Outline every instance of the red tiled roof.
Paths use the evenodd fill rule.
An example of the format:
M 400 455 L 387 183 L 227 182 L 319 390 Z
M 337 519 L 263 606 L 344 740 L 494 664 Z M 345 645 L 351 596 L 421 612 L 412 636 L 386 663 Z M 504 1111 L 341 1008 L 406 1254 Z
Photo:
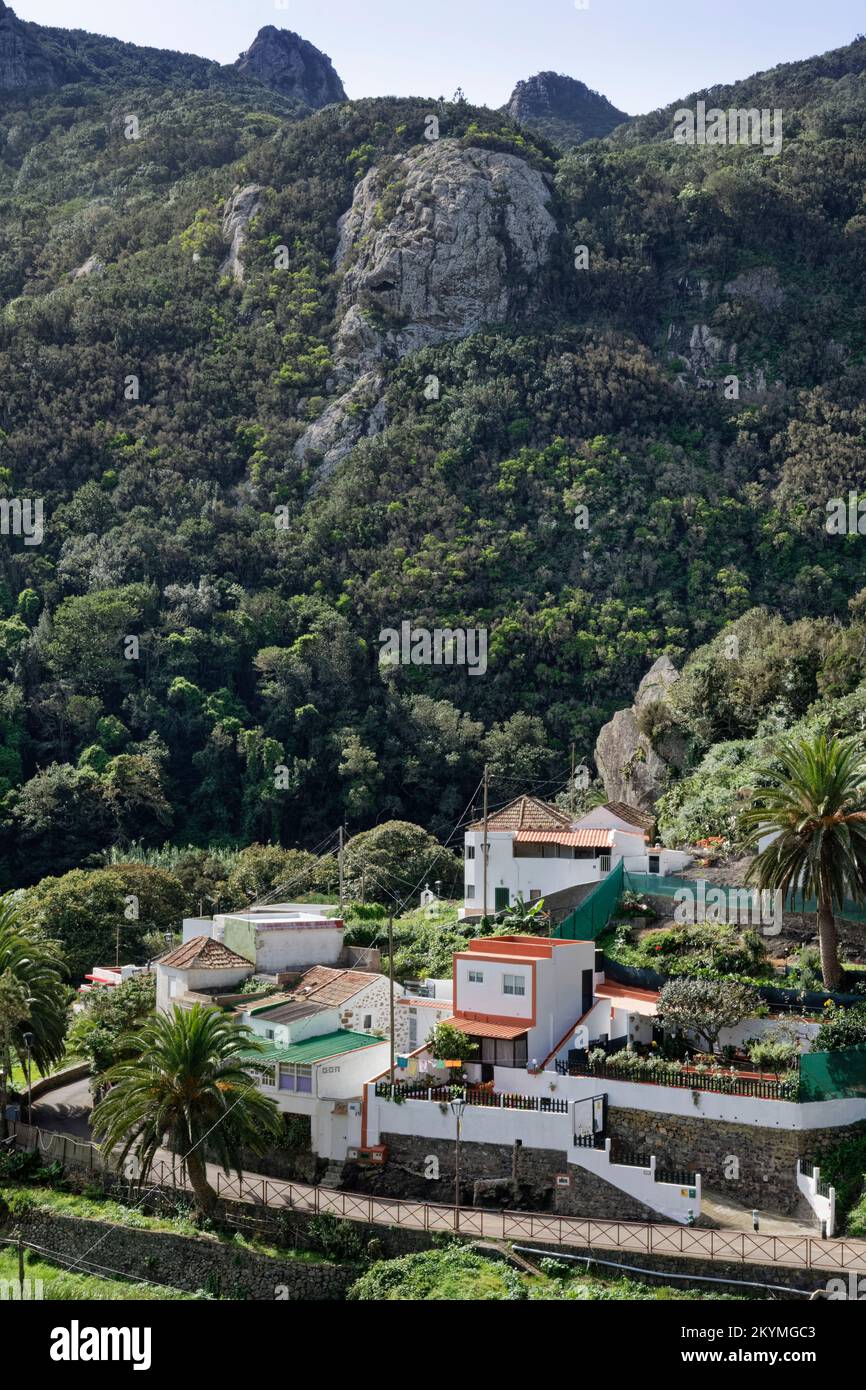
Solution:
M 515 836 L 515 844 L 542 843 L 553 843 L 565 846 L 588 848 L 599 847 L 612 847 L 614 843 L 614 831 L 610 829 L 590 829 L 572 830 L 519 830 Z
M 345 1003 L 366 986 L 383 977 L 375 973 L 350 970 L 343 970 L 322 966 L 316 966 L 307 971 L 291 992 L 292 997 L 297 1000 L 313 1000 L 317 1003 L 335 1006 Z
M 554 829 L 571 827 L 572 817 L 550 804 L 530 795 L 523 795 L 516 798 L 510 803 L 488 817 L 488 830 Z M 470 831 L 484 830 L 483 820 L 479 820 L 467 826 Z
M 620 819 L 627 822 L 644 831 L 649 831 L 655 826 L 655 821 L 652 815 L 621 801 L 615 801 L 605 804 L 604 809 L 609 811 Z
M 224 969 L 246 967 L 251 973 L 255 967 L 249 960 L 227 948 L 223 943 L 203 935 L 192 938 L 167 954 L 159 958 L 157 963 L 183 969 Z
M 500 1024 L 455 1017 L 451 1017 L 442 1021 L 444 1026 L 449 1026 L 464 1032 L 470 1036 L 492 1038 L 504 1040 L 512 1040 L 527 1033 L 530 1024 L 527 1020 L 514 1025 Z

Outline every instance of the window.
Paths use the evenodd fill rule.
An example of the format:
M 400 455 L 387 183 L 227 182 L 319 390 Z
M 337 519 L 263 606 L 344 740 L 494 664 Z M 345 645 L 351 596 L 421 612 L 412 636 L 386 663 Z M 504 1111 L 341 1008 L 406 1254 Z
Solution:
M 522 975 L 506 974 L 503 977 L 503 993 L 507 995 L 520 996 L 525 996 L 525 977 Z
M 483 983 L 484 978 L 483 971 L 469 969 L 468 974 L 468 983 L 480 984 Z
M 409 1044 L 410 1050 L 416 1049 L 418 1042 L 418 1027 L 417 1010 L 410 1010 L 409 1025 Z
M 279 1070 L 279 1089 L 289 1091 L 310 1094 L 312 1090 L 312 1066 L 306 1065 L 281 1063 Z
M 541 898 L 541 890 L 533 888 L 534 889 L 530 889 L 530 903 L 537 901 Z
M 648 869 L 649 873 L 658 875 L 660 872 L 660 855 L 649 855 Z
M 265 1028 L 265 1037 L 269 1040 L 274 1040 L 275 1036 L 275 1030 L 272 1028 Z
M 475 884 L 467 884 L 465 891 L 465 896 L 467 900 L 474 899 L 475 895 Z
M 370 1031 L 372 1028 L 372 1015 L 367 1013 L 364 1017 L 363 1027 L 364 1031 Z
M 475 860 L 475 845 L 467 844 L 465 848 L 465 856 L 466 860 Z

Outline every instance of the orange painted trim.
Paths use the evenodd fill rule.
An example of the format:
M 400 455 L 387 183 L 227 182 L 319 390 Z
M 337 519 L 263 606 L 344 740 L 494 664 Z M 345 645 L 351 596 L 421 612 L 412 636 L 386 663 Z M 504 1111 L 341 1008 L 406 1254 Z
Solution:
M 481 957 L 487 961 L 507 965 L 518 963 L 529 966 L 531 982 L 531 1015 L 502 1016 L 475 1012 L 459 1008 L 457 981 L 457 960 L 465 960 L 471 965 L 477 965 L 480 957 L 470 952 L 455 952 L 453 958 L 454 982 L 454 1000 L 453 1015 L 473 1021 L 508 1024 L 527 1023 L 527 1029 L 536 1026 L 537 1014 L 537 959 L 524 956 L 500 956 L 486 955 Z

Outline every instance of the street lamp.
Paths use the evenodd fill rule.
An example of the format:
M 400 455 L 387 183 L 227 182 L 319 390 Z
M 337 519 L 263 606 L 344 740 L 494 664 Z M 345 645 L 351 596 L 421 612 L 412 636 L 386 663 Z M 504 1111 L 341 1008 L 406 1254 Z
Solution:
M 27 1108 L 28 1124 L 32 1126 L 31 1069 L 31 1047 L 34 1040 L 34 1034 L 30 1032 L 23 1033 L 23 1040 L 26 1050 L 27 1092 Z
M 467 1104 L 464 1097 L 450 1101 L 450 1106 L 456 1120 L 455 1165 L 455 1231 L 459 1231 L 460 1219 L 460 1145 L 463 1113 Z

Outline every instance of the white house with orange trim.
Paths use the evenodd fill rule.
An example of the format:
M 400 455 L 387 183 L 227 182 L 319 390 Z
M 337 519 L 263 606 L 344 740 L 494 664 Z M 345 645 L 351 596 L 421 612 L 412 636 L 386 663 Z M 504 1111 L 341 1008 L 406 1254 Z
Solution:
M 485 890 L 483 820 L 471 823 L 464 834 L 465 880 L 463 917 L 482 916 L 486 900 L 488 914 L 503 910 L 520 898 L 529 903 L 578 887 L 599 882 L 622 860 L 625 868 L 637 872 L 668 874 L 686 866 L 691 861 L 685 853 L 654 846 L 652 817 L 619 802 L 596 807 L 578 818 L 533 796 L 522 795 L 487 818 L 486 895 Z

